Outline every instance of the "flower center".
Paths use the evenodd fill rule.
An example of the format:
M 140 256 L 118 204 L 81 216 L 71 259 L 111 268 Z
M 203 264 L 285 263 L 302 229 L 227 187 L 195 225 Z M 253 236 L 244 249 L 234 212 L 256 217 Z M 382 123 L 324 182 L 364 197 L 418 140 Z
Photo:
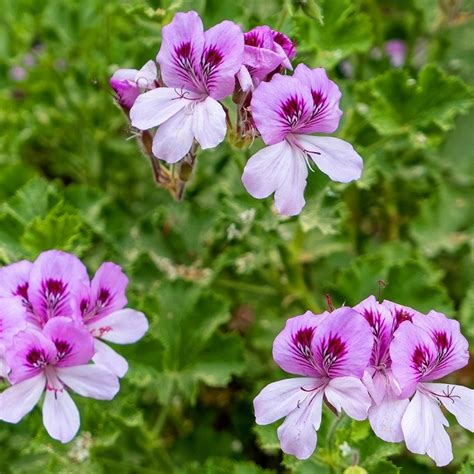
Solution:
M 48 366 L 48 360 L 46 356 L 46 355 L 42 349 L 34 348 L 30 350 L 26 357 L 28 367 L 29 366 L 32 368 L 44 368 L 47 364 Z

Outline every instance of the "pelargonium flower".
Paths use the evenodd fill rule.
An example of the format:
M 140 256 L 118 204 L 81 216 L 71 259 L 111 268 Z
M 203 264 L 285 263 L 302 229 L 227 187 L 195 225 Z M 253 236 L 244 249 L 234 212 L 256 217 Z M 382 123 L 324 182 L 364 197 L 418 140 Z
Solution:
M 116 376 L 100 366 L 89 364 L 94 352 L 94 342 L 89 332 L 82 324 L 69 318 L 58 316 L 47 321 L 42 331 L 31 328 L 16 334 L 6 354 L 8 367 L 12 368 L 8 378 L 13 385 L 0 394 L 0 419 L 12 423 L 17 423 L 34 408 L 43 393 L 45 394 L 42 410 L 43 414 L 43 423 L 50 436 L 64 443 L 70 441 L 78 431 L 80 424 L 79 412 L 68 391 L 70 389 L 83 396 L 104 400 L 111 400 L 119 390 L 119 382 Z
M 427 315 L 415 314 L 412 318 L 412 322 L 404 322 L 396 332 L 390 350 L 393 373 L 400 385 L 403 395 L 412 398 L 401 420 L 401 426 L 407 448 L 414 453 L 427 454 L 434 460 L 437 466 L 447 465 L 453 458 L 450 438 L 444 427 L 449 425 L 441 410 L 442 405 L 455 416 L 460 425 L 469 430 L 474 432 L 474 390 L 458 385 L 433 382 L 465 366 L 469 362 L 468 341 L 461 335 L 459 323 L 435 311 L 430 311 Z
M 350 144 L 338 138 L 308 135 L 313 132 L 326 133 L 333 133 L 338 127 L 342 113 L 339 107 L 341 92 L 335 83 L 328 79 L 325 70 L 321 68 L 311 69 L 301 63 L 296 69 L 292 77 L 276 74 L 270 82 L 262 82 L 255 91 L 251 102 L 253 118 L 264 142 L 268 146 L 259 151 L 248 160 L 242 178 L 243 183 L 249 193 L 256 198 L 265 198 L 274 193 L 277 210 L 282 214 L 289 216 L 299 214 L 305 203 L 304 194 L 308 172 L 307 167 L 313 163 L 334 181 L 347 182 L 360 178 L 363 166 L 362 160 Z
M 157 69 L 155 62 L 150 60 L 139 70 L 133 69 L 119 69 L 113 74 L 110 80 L 110 84 L 116 94 L 116 99 L 119 104 L 125 111 L 129 111 L 138 96 L 144 91 L 153 89 L 156 87 Z
M 238 78 L 242 88 L 245 91 L 252 87 L 256 87 L 261 81 L 270 79 L 271 73 L 279 72 L 284 68 L 292 70 L 291 61 L 296 55 L 296 51 L 294 45 L 288 37 L 282 33 L 272 30 L 269 26 L 263 25 L 254 28 L 244 34 L 244 39 L 245 45 L 244 50 L 243 63 L 239 72 Z
M 243 32 L 234 22 L 224 21 L 204 32 L 202 21 L 196 12 L 192 11 L 187 13 L 177 13 L 172 22 L 162 29 L 162 44 L 157 57 L 165 87 L 161 87 L 140 95 L 136 100 L 130 112 L 131 124 L 142 131 L 159 126 L 154 136 L 152 150 L 155 156 L 170 163 L 174 163 L 182 159 L 190 150 L 195 138 L 203 149 L 215 147 L 224 140 L 226 132 L 226 113 L 219 101 L 232 93 L 235 85 L 235 75 L 241 66 L 244 46 Z
M 10 345 L 13 337 L 19 332 L 26 329 L 26 311 L 19 296 L 14 297 L 0 297 L 0 378 L 8 376 L 9 368 L 5 359 L 6 351 L 6 347 Z
M 123 309 L 127 303 L 125 291 L 129 281 L 119 266 L 107 261 L 100 266 L 91 282 L 76 299 L 76 304 L 83 322 L 94 338 L 95 353 L 93 358 L 94 362 L 105 367 L 113 373 L 120 377 L 124 376 L 128 369 L 128 363 L 124 358 L 102 341 L 107 341 L 119 344 L 131 344 L 142 338 L 148 329 L 148 321 L 143 313 L 129 308 Z
M 55 250 L 50 250 L 39 255 L 35 262 L 21 261 L 7 266 L 0 269 L 0 296 L 20 296 L 24 305 L 27 310 L 28 320 L 31 324 L 40 327 L 53 317 L 58 316 L 72 316 L 74 311 L 74 296 L 82 291 L 84 287 L 88 285 L 89 281 L 86 268 L 78 258 L 71 254 Z
M 306 459 L 314 452 L 317 442 L 317 431 L 320 426 L 323 400 L 340 413 L 342 409 L 351 417 L 357 420 L 365 419 L 371 403 L 370 397 L 361 379 L 371 356 L 373 341 L 372 331 L 367 321 L 351 308 L 343 307 L 332 312 L 317 316 L 309 312 L 288 320 L 284 329 L 276 338 L 273 345 L 273 359 L 286 372 L 303 376 L 284 380 L 272 383 L 265 387 L 254 400 L 254 406 L 257 423 L 263 425 L 269 424 L 285 417 L 284 421 L 277 431 L 282 450 L 301 459 Z
M 379 304 L 373 295 L 352 308 L 365 317 L 372 329 L 374 338 L 374 344 L 369 366 L 364 374 L 363 380 L 373 400 L 373 405 L 369 408 L 368 416 L 371 426 L 377 436 L 385 441 L 398 442 L 403 440 L 403 435 L 401 427 L 401 419 L 409 401 L 407 396 L 401 397 L 401 389 L 391 370 L 390 346 L 395 332 L 403 321 L 410 321 L 417 312 L 412 309 L 386 300 Z
M 385 42 L 384 47 L 386 53 L 389 58 L 390 62 L 392 66 L 398 68 L 403 66 L 405 62 L 407 51 L 407 46 L 405 41 L 398 39 L 393 39 Z

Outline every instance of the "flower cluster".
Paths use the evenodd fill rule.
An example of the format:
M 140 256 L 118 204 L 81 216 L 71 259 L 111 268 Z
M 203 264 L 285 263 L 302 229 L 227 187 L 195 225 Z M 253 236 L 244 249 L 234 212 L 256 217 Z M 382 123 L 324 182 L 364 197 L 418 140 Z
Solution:
M 194 166 L 198 146 L 203 149 L 216 148 L 225 138 L 228 128 L 232 128 L 230 114 L 221 101 L 231 95 L 236 107 L 236 125 L 232 135 L 234 144 L 250 143 L 259 135 L 267 146 L 250 158 L 241 178 L 247 191 L 256 198 L 264 198 L 274 193 L 276 207 L 280 214 L 291 216 L 299 214 L 305 203 L 304 193 L 308 171 L 314 165 L 336 182 L 348 182 L 360 178 L 363 166 L 362 160 L 350 144 L 337 138 L 311 135 L 315 133 L 331 134 L 337 130 L 342 113 L 339 108 L 340 90 L 322 68 L 311 69 L 303 64 L 297 66 L 292 76 L 281 74 L 286 70 L 293 70 L 291 61 L 296 55 L 296 48 L 289 38 L 267 26 L 259 26 L 244 34 L 234 22 L 224 21 L 205 31 L 201 20 L 195 11 L 184 13 L 177 13 L 171 23 L 162 29 L 162 44 L 155 61 L 148 61 L 141 70 L 122 69 L 115 72 L 110 81 L 118 103 L 126 113 L 133 127 L 138 130 L 144 148 L 151 160 L 156 180 L 162 186 L 170 190 L 176 198 L 181 198 L 185 184 Z M 177 167 L 177 171 L 168 169 L 155 157 Z
M 334 411 L 342 411 L 355 420 L 368 419 L 375 434 L 385 441 L 392 442 L 404 441 L 411 452 L 429 455 L 439 467 L 446 465 L 453 459 L 450 439 L 445 429 L 448 424 L 441 407 L 453 414 L 461 426 L 474 432 L 474 390 L 457 385 L 433 382 L 467 365 L 469 357 L 468 343 L 461 333 L 459 323 L 434 310 L 425 315 L 405 306 L 388 301 L 379 302 L 371 296 L 353 308 L 343 307 L 317 316 L 309 312 L 288 320 L 284 329 L 275 339 L 273 347 L 273 359 L 286 372 L 302 376 L 272 383 L 265 387 L 254 400 L 256 422 L 264 425 L 286 418 L 277 431 L 282 450 L 301 459 L 310 458 L 316 447 L 323 402 Z
M 42 408 L 43 423 L 50 436 L 62 442 L 69 442 L 78 431 L 80 423 L 78 410 L 69 393 L 69 389 L 82 396 L 103 400 L 111 400 L 119 390 L 119 378 L 124 376 L 128 368 L 127 361 L 103 341 L 121 344 L 130 344 L 142 338 L 148 328 L 148 322 L 143 313 L 125 307 L 127 303 L 125 292 L 128 282 L 120 267 L 112 263 L 103 263 L 91 281 L 85 267 L 75 255 L 53 250 L 42 253 L 35 262 L 21 261 L 0 269 L 0 377 L 6 378 L 11 386 L 0 394 L 0 420 L 15 424 L 34 408 L 44 392 L 44 400 Z

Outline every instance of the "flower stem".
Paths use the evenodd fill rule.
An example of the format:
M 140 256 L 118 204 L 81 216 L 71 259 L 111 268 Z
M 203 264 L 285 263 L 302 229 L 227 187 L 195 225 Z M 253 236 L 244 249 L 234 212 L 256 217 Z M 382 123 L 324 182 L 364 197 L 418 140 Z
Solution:
M 293 291 L 300 301 L 304 304 L 306 308 L 315 313 L 321 312 L 321 308 L 316 301 L 305 281 L 303 269 L 298 257 L 304 240 L 304 234 L 300 226 L 298 225 L 293 241 L 290 245 L 279 245 L 278 248 L 282 262 L 285 268 L 289 283 L 289 287 Z

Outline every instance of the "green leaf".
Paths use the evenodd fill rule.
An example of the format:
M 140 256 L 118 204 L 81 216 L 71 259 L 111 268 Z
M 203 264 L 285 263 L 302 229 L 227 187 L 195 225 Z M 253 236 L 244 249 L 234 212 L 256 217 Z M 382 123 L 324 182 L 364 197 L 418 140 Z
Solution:
M 371 468 L 370 473 L 373 474 L 400 474 L 401 470 L 402 469 L 398 467 L 390 461 L 381 461 Z
M 25 250 L 32 256 L 36 257 L 40 252 L 52 249 L 67 251 L 74 251 L 79 254 L 89 245 L 91 236 L 88 228 L 80 216 L 61 202 L 44 217 L 39 217 L 32 220 L 26 227 L 20 241 Z
M 230 459 L 218 458 L 212 458 L 206 461 L 204 465 L 192 467 L 193 466 L 188 467 L 184 472 L 186 474 L 257 474 L 270 474 L 271 471 L 262 468 L 251 462 L 237 462 Z
M 459 314 L 459 318 L 461 323 L 461 327 L 462 333 L 466 335 L 471 344 L 474 342 L 474 284 L 471 284 L 462 303 Z
M 435 194 L 429 199 L 422 203 L 421 210 L 418 218 L 412 221 L 411 228 L 411 232 L 425 254 L 431 257 L 436 255 L 443 251 L 453 252 L 469 240 L 470 233 L 468 228 L 471 218 L 471 212 L 469 200 L 465 194 L 457 190 L 453 191 L 446 186 L 439 188 L 439 192 Z
M 255 432 L 257 438 L 257 442 L 261 449 L 267 452 L 272 453 L 276 452 L 280 450 L 280 443 L 277 436 L 277 427 L 275 423 L 270 425 L 255 425 L 253 428 L 254 434 Z
M 180 280 L 172 282 L 163 282 L 158 289 L 159 311 L 159 321 L 150 329 L 163 347 L 162 369 L 163 387 L 162 393 L 173 390 L 173 386 L 187 399 L 193 401 L 196 395 L 198 383 L 202 382 L 210 386 L 225 386 L 233 376 L 242 372 L 244 365 L 242 341 L 235 334 L 223 334 L 217 331 L 218 327 L 231 319 L 227 302 L 191 283 Z
M 349 0 L 325 0 L 320 2 L 321 8 L 324 13 L 324 24 L 315 28 L 313 19 L 301 14 L 296 14 L 293 18 L 297 35 L 301 40 L 298 49 L 299 56 L 307 57 L 316 65 L 330 68 L 352 53 L 367 51 L 372 45 L 373 37 L 370 19 L 366 14 L 361 12 L 356 2 Z
M 474 474 L 474 462 L 473 460 L 469 460 L 464 463 L 463 463 L 461 467 L 458 471 L 458 474 Z
M 358 258 L 350 265 L 340 273 L 334 286 L 334 293 L 340 294 L 340 301 L 350 305 L 354 305 L 372 294 L 378 296 L 378 280 L 383 280 L 386 285 L 382 292 L 382 297 L 414 308 L 422 312 L 433 309 L 453 315 L 453 305 L 442 282 L 443 273 L 423 258 L 413 255 L 401 246 L 386 245 L 381 247 L 376 251 Z
M 25 225 L 35 218 L 45 216 L 51 207 L 58 203 L 60 199 L 54 186 L 42 179 L 37 177 L 30 180 L 15 193 L 15 195 L 0 208 L 0 212 L 7 214 L 13 217 L 22 224 Z
M 360 103 L 358 109 L 364 109 L 364 116 L 380 135 L 385 136 L 405 134 L 410 135 L 413 141 L 422 144 L 422 135 L 432 133 L 433 127 L 446 131 L 453 127 L 454 120 L 459 114 L 464 113 L 473 105 L 473 94 L 462 80 L 453 76 L 449 76 L 439 68 L 433 65 L 427 65 L 421 70 L 417 79 L 411 78 L 406 70 L 394 69 L 365 83 L 358 85 L 356 89 Z
M 367 471 L 363 468 L 359 466 L 350 466 L 344 470 L 344 474 L 367 474 Z

